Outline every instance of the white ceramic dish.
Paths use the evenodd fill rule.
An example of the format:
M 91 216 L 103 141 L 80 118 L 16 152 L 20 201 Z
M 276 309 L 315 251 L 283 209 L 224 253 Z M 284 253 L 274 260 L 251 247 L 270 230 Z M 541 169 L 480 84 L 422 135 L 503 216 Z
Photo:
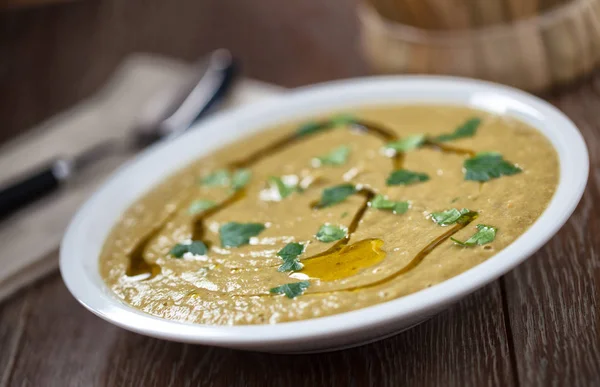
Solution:
M 252 350 L 280 352 L 299 352 L 325 350 L 356 345 L 394 334 L 416 324 L 512 269 L 537 250 L 555 234 L 573 212 L 582 195 L 587 181 L 589 162 L 584 140 L 572 122 L 551 105 L 522 91 L 490 83 L 457 78 L 437 77 L 390 76 L 341 81 L 303 88 L 281 97 L 216 115 L 181 137 L 152 147 L 114 174 L 87 202 L 74 217 L 62 242 L 60 254 L 60 269 L 66 285 L 78 301 L 98 316 L 123 328 L 146 335 L 170 340 Z M 405 297 L 359 310 L 323 318 L 273 325 L 243 326 L 211 326 L 171 321 L 145 314 L 121 302 L 105 285 L 98 271 L 98 257 L 107 234 L 122 212 L 141 195 L 179 168 L 223 145 L 259 131 L 278 122 L 301 119 L 314 114 L 361 105 L 387 103 L 435 103 L 467 105 L 475 108 L 516 117 L 539 129 L 552 143 L 560 158 L 560 181 L 553 199 L 541 217 L 515 242 L 485 262 L 447 281 Z

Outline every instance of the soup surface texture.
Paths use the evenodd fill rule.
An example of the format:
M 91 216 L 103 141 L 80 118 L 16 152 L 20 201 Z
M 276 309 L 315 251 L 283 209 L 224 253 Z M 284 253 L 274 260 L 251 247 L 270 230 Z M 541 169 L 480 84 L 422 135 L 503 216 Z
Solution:
M 118 221 L 104 245 L 99 269 L 107 285 L 126 303 L 145 312 L 168 319 L 209 324 L 265 324 L 314 318 L 353 310 L 401 297 L 444 281 L 488 259 L 520 236 L 542 213 L 553 196 L 559 176 L 558 159 L 553 147 L 540 132 L 515 119 L 457 106 L 406 105 L 359 108 L 267 130 L 227 146 L 175 173 L 134 203 Z

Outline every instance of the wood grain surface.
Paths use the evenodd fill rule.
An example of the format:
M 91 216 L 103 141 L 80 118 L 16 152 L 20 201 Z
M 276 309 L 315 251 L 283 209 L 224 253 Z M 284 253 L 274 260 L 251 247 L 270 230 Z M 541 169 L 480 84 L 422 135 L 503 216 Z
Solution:
M 574 216 L 546 246 L 515 270 L 424 323 L 394 337 L 349 350 L 313 355 L 275 355 L 180 344 L 143 337 L 115 327 L 90 314 L 72 298 L 56 273 L 0 304 L 0 386 L 425 386 L 600 386 L 600 119 L 600 75 L 549 99 L 575 121 L 586 138 L 592 159 L 591 177 L 583 199 Z M 291 86 L 364 73 L 355 45 L 357 31 L 349 1 L 289 1 L 284 8 L 279 0 L 247 1 L 102 1 L 90 0 L 72 4 L 0 14 L 0 50 L 0 117 L 5 135 L 14 134 L 95 90 L 127 52 L 134 50 L 152 50 L 189 59 L 217 45 L 228 45 L 242 55 L 249 75 Z

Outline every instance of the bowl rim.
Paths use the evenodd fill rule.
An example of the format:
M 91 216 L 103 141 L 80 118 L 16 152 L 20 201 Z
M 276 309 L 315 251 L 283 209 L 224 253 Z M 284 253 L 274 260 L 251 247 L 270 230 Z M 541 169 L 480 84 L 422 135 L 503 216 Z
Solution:
M 253 349 L 277 348 L 303 342 L 346 337 L 351 341 L 352 335 L 394 325 L 423 316 L 451 303 L 496 279 L 521 263 L 548 241 L 570 217 L 582 196 L 587 182 L 589 167 L 587 147 L 579 130 L 563 113 L 548 103 L 530 94 L 510 87 L 488 82 L 456 77 L 436 76 L 376 76 L 329 82 L 300 88 L 281 97 L 258 102 L 216 114 L 179 137 L 153 146 L 115 171 L 76 213 L 68 227 L 60 247 L 60 271 L 67 288 L 79 302 L 96 315 L 116 325 L 131 331 L 163 339 L 220 346 Z M 206 325 L 169 320 L 147 314 L 123 303 L 104 285 L 89 280 L 90 270 L 98 271 L 98 256 L 100 251 L 86 251 L 84 243 L 93 218 L 103 211 L 100 205 L 107 202 L 112 191 L 137 169 L 143 169 L 154 159 L 203 132 L 215 131 L 227 124 L 253 125 L 245 122 L 267 120 L 263 115 L 277 112 L 288 121 L 306 116 L 306 110 L 316 114 L 349 105 L 338 101 L 347 96 L 364 95 L 369 100 L 354 105 L 383 104 L 378 98 L 367 96 L 383 94 L 382 101 L 395 102 L 393 95 L 411 92 L 423 97 L 414 98 L 404 95 L 399 99 L 416 103 L 465 105 L 498 113 L 502 109 L 510 115 L 545 122 L 548 126 L 536 128 L 551 142 L 559 157 L 560 175 L 556 191 L 547 208 L 525 233 L 508 246 L 482 263 L 460 274 L 429 288 L 392 300 L 356 310 L 319 318 L 274 324 L 227 326 Z M 167 176 L 201 155 L 195 154 L 184 157 L 177 166 L 167 166 Z M 249 136 L 268 125 L 262 122 L 246 132 Z M 114 221 L 103 232 L 106 236 Z M 291 109 L 300 113 L 285 113 Z M 234 139 L 238 142 L 245 134 Z M 207 145 L 212 150 L 217 146 Z M 163 174 L 157 181 L 165 179 Z

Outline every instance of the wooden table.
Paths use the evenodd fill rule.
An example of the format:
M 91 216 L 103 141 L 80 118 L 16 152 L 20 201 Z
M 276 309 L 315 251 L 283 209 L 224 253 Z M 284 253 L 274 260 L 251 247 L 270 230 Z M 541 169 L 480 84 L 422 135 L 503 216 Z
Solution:
M 389 339 L 357 348 L 331 353 L 311 355 L 272 355 L 166 342 L 130 333 L 106 323 L 85 310 L 68 293 L 58 274 L 51 275 L 0 305 L 0 386 L 316 386 L 565 386 L 600 386 L 600 75 L 591 80 L 551 98 L 552 102 L 572 118 L 583 132 L 589 147 L 592 165 L 588 187 L 578 209 L 559 234 L 523 265 L 423 324 Z M 279 58 L 301 46 L 316 54 L 308 72 L 298 76 L 299 67 L 285 60 L 270 79 L 270 63 L 242 43 L 237 44 L 251 62 L 250 74 L 289 85 L 361 73 L 355 66 L 357 56 L 346 42 L 329 53 L 323 51 L 324 44 L 299 40 L 307 45 L 287 48 L 274 43 L 279 41 L 266 26 L 259 32 Z M 47 114 L 61 104 L 85 93 L 78 86 L 66 85 L 71 94 L 41 107 L 37 110 Z M 4 105 L 0 110 L 0 121 L 10 118 L 14 128 L 27 121 L 19 108 L 14 114 Z M 293 21 L 301 10 L 323 16 L 310 6 L 295 6 L 283 11 L 289 22 Z M 22 108 L 31 83 L 14 92 L 22 99 L 15 101 L 1 94 L 0 99 Z M 101 79 L 100 73 L 109 71 L 105 66 L 94 70 L 96 82 L 89 81 L 87 92 Z M 77 6 L 77 13 L 86 16 L 86 1 Z M 330 36 L 328 42 L 349 37 L 352 33 Z M 51 66 L 59 66 L 60 60 L 53 56 Z M 177 50 L 186 45 L 180 44 L 163 51 Z M 348 54 L 341 60 L 339 54 L 346 49 Z M 62 21 L 72 21 L 69 16 L 63 16 Z M 10 80 L 15 89 L 20 83 Z M 60 76 L 68 79 L 66 69 Z M 287 31 L 288 37 L 298 33 Z

